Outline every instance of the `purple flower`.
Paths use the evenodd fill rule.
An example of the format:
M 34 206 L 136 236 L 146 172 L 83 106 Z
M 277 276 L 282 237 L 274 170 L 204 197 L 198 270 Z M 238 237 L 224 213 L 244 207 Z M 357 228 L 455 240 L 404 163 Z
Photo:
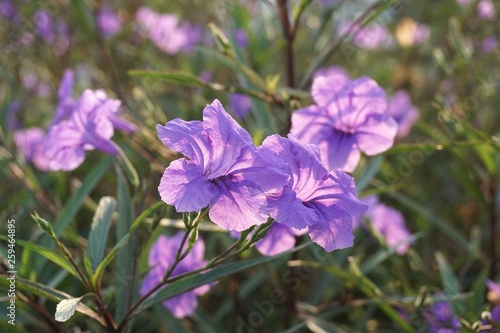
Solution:
M 110 38 L 117 34 L 121 30 L 122 26 L 122 22 L 120 18 L 115 11 L 108 8 L 102 8 L 98 13 L 96 19 L 98 28 L 101 34 L 105 38 Z
M 477 6 L 477 14 L 480 19 L 485 20 L 494 20 L 496 16 L 496 12 L 495 7 L 492 1 L 490 0 L 480 0 Z
M 428 328 L 431 333 L 459 333 L 461 325 L 458 317 L 453 314 L 450 304 L 446 301 L 437 301 L 429 306 L 424 316 L 427 322 Z
M 38 10 L 34 15 L 35 25 L 37 29 L 38 33 L 46 42 L 50 44 L 54 42 L 56 37 L 54 30 L 54 23 L 53 19 L 49 13 L 43 10 Z
M 394 94 L 389 100 L 387 112 L 397 123 L 398 125 L 397 137 L 404 137 L 408 135 L 412 127 L 419 117 L 420 112 L 419 109 L 412 105 L 409 94 L 403 90 L 397 90 Z
M 482 42 L 482 48 L 483 52 L 488 53 L 490 53 L 494 51 L 497 47 L 498 43 L 497 39 L 493 36 L 487 36 Z
M 68 68 L 64 73 L 60 83 L 58 91 L 58 95 L 59 101 L 56 109 L 56 113 L 52 122 L 52 125 L 59 123 L 60 121 L 69 117 L 75 108 L 76 103 L 71 96 L 72 94 L 74 82 L 74 72 Z
M 364 49 L 369 50 L 374 50 L 382 48 L 386 48 L 390 46 L 392 42 L 390 33 L 385 27 L 379 24 L 373 24 L 362 28 L 358 25 L 352 26 L 353 23 L 348 21 L 340 25 L 339 31 L 339 35 L 343 35 L 347 32 L 352 35 L 352 42 L 357 46 Z M 352 29 L 349 31 L 347 30 Z
M 167 270 L 175 261 L 176 253 L 182 244 L 183 234 L 184 233 L 180 232 L 171 237 L 160 235 L 152 247 L 148 257 L 148 263 L 150 270 L 144 279 L 139 291 L 142 296 L 146 295 L 153 288 L 160 283 Z M 211 285 L 204 285 L 167 300 L 162 303 L 176 318 L 183 318 L 193 314 L 197 306 L 197 296 L 205 294 L 209 289 Z M 189 253 L 174 269 L 170 277 L 172 277 L 198 269 L 206 265 L 207 262 L 203 260 L 205 249 L 205 245 L 200 237 L 195 243 Z M 185 250 L 188 244 L 184 244 Z
M 318 145 L 323 163 L 331 169 L 342 169 L 348 172 L 352 172 L 358 164 L 361 151 L 370 156 L 384 152 L 392 146 L 397 130 L 397 123 L 386 113 L 387 105 L 385 92 L 375 81 L 367 77 L 351 80 L 341 71 L 337 70 L 323 71 L 314 76 L 311 92 L 316 104 L 296 111 L 292 115 L 292 123 L 291 134 L 295 135 L 304 142 Z
M 14 6 L 9 0 L 3 0 L 1 1 L 0 2 L 0 16 L 5 18 L 11 21 L 15 21 L 18 20 L 18 14 L 15 7 Z
M 251 101 L 249 97 L 245 95 L 234 93 L 230 94 L 229 95 L 229 101 L 231 108 L 236 116 L 240 119 L 244 119 L 246 116 L 251 110 L 252 106 Z
M 136 14 L 136 19 L 139 25 L 149 36 L 149 37 L 157 47 L 166 53 L 173 55 L 182 52 L 190 52 L 196 44 L 200 42 L 202 36 L 201 29 L 197 26 L 181 20 L 174 14 L 159 14 L 146 7 L 141 7 Z
M 218 100 L 206 106 L 203 112 L 203 121 L 193 121 L 187 122 L 176 118 L 163 126 L 157 125 L 158 134 L 161 141 L 173 150 L 181 153 L 186 157 L 173 161 L 165 171 L 159 186 L 159 192 L 163 201 L 170 205 L 174 205 L 178 212 L 199 211 L 206 206 L 210 206 L 209 217 L 214 223 L 227 230 L 243 231 L 253 225 L 265 223 L 268 217 L 266 192 L 280 190 L 287 181 L 286 166 L 266 148 L 256 148 L 249 134 L 228 115 Z
M 278 135 L 273 135 L 265 139 L 262 146 L 270 149 L 287 164 L 290 177 L 288 182 L 282 191 L 269 195 L 269 213 L 277 222 L 293 228 L 300 229 L 308 228 L 311 239 L 328 251 L 349 247 L 353 245 L 352 224 L 353 217 L 361 215 L 367 207 L 358 200 L 353 179 L 345 173 L 339 170 L 329 172 L 321 163 L 319 159 L 319 151 L 315 146 L 305 145 L 292 135 L 289 135 L 289 139 L 283 138 Z
M 26 162 L 31 162 L 39 169 L 43 171 L 49 171 L 49 158 L 45 154 L 43 149 L 43 145 L 45 134 L 43 129 L 34 127 L 28 129 L 16 131 L 14 135 L 14 141 L 16 145 L 20 150 L 24 156 Z
M 239 46 L 243 47 L 241 48 L 246 48 L 248 45 L 248 38 L 246 33 L 245 30 L 240 28 L 241 29 L 236 29 L 234 32 L 234 37 Z
M 404 216 L 398 211 L 381 203 L 377 203 L 369 208 L 368 216 L 369 216 L 373 228 L 384 237 L 388 247 L 397 246 L 396 253 L 403 256 L 408 250 L 410 246 L 409 242 L 405 242 L 411 235 L 405 224 Z
M 110 154 L 118 154 L 118 148 L 111 138 L 113 136 L 115 127 L 119 129 L 129 131 L 134 129 L 132 125 L 120 119 L 117 114 L 121 104 L 119 100 L 108 98 L 104 91 L 100 90 L 95 91 L 89 90 L 85 90 L 81 97 L 75 104 L 74 109 L 71 113 L 68 119 L 60 121 L 52 125 L 45 139 L 45 153 L 50 159 L 50 169 L 53 171 L 59 170 L 68 171 L 77 168 L 84 160 L 86 150 L 92 150 L 97 149 Z

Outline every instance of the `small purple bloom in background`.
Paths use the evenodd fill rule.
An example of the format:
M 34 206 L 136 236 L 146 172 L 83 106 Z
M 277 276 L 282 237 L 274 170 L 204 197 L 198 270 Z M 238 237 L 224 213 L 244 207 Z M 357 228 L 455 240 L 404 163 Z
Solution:
M 387 112 L 398 124 L 398 128 L 397 137 L 401 138 L 407 136 L 410 132 L 411 128 L 418 119 L 420 112 L 418 108 L 411 104 L 410 96 L 407 91 L 401 90 L 397 90 L 394 94 L 389 100 Z
M 290 177 L 288 182 L 282 191 L 269 195 L 269 214 L 279 223 L 299 230 L 307 228 L 312 240 L 321 246 L 327 251 L 331 251 L 352 246 L 354 238 L 352 232 L 352 218 L 363 214 L 367 207 L 359 201 L 353 179 L 345 173 L 339 170 L 329 171 L 321 164 L 317 147 L 303 144 L 291 134 L 288 139 L 275 134 L 265 139 L 262 146 L 270 149 L 287 164 Z
M 54 42 L 56 37 L 54 30 L 54 23 L 53 19 L 48 12 L 42 10 L 38 10 L 34 15 L 34 19 L 38 34 L 43 38 L 45 42 L 50 44 Z
M 43 145 L 45 134 L 43 129 L 35 127 L 16 131 L 14 135 L 14 141 L 16 145 L 20 150 L 23 154 L 26 162 L 30 162 L 34 164 L 37 168 L 43 171 L 49 171 L 49 159 L 44 152 Z
M 295 229 L 279 223 L 275 221 L 272 225 L 265 236 L 254 245 L 258 252 L 265 256 L 273 256 L 292 249 L 295 247 L 296 240 L 295 236 L 299 236 L 303 235 L 307 233 L 307 228 L 300 230 Z M 236 238 L 240 238 L 240 233 L 235 231 L 230 232 L 231 237 Z
M 483 52 L 487 53 L 491 53 L 492 52 L 497 48 L 498 44 L 498 43 L 497 39 L 493 36 L 488 36 L 483 40 L 481 45 L 482 47 Z
M 382 153 L 391 147 L 397 132 L 397 122 L 387 114 L 387 105 L 385 92 L 375 81 L 367 77 L 351 80 L 340 70 L 322 70 L 314 76 L 311 92 L 316 104 L 293 112 L 291 133 L 306 143 L 318 145 L 323 163 L 330 169 L 341 169 L 351 173 L 356 167 L 359 161 L 361 151 L 370 156 Z
M 452 309 L 448 301 L 437 301 L 429 306 L 424 316 L 427 322 L 429 332 L 434 333 L 459 333 L 460 331 L 461 324 L 457 316 L 453 315 Z
M 174 55 L 180 52 L 190 52 L 200 41 L 202 37 L 202 33 L 201 28 L 186 21 L 181 21 L 175 14 L 160 14 L 146 7 L 141 7 L 136 14 L 136 19 L 139 25 L 147 34 L 156 46 L 163 51 L 168 54 Z
M 229 95 L 229 100 L 230 106 L 237 118 L 242 119 L 244 119 L 246 116 L 251 110 L 252 106 L 251 101 L 249 97 L 245 95 L 234 93 L 230 94 Z
M 234 31 L 234 37 L 239 46 L 243 47 L 241 48 L 246 48 L 248 45 L 248 38 L 246 33 L 244 29 L 239 28 Z
M 14 6 L 11 1 L 7 0 L 3 0 L 1 1 L 0 2 L 0 16 L 5 18 L 8 20 L 12 21 L 16 21 L 19 19 L 18 14 L 15 7 Z
M 492 1 L 490 0 L 480 0 L 478 4 L 477 5 L 477 14 L 480 19 L 485 20 L 494 20 L 496 17 L 496 12 L 495 7 Z
M 411 235 L 405 224 L 404 216 L 398 211 L 381 203 L 377 203 L 369 208 L 368 215 L 371 221 L 371 225 L 376 231 L 382 235 L 386 242 L 388 247 L 397 246 L 396 251 L 397 255 L 404 255 L 408 250 L 410 246 L 409 242 L 405 242 Z
M 130 131 L 134 129 L 133 125 L 120 119 L 117 114 L 121 104 L 119 100 L 108 98 L 104 91 L 100 90 L 95 91 L 89 90 L 85 90 L 81 97 L 75 104 L 74 109 L 68 118 L 52 125 L 49 130 L 45 139 L 45 154 L 50 158 L 50 170 L 55 171 L 59 170 L 68 171 L 73 170 L 83 163 L 85 156 L 85 150 L 91 150 L 98 149 L 109 154 L 117 154 L 119 150 L 115 143 L 111 140 L 115 127 L 121 130 Z
M 210 206 L 209 217 L 214 223 L 227 230 L 243 231 L 254 225 L 265 223 L 268 217 L 266 192 L 280 190 L 288 180 L 286 165 L 267 148 L 257 148 L 253 143 L 250 134 L 239 125 L 227 113 L 217 99 L 203 110 L 203 121 L 185 121 L 178 118 L 168 122 L 165 126 L 157 125 L 158 136 L 165 145 L 187 157 L 172 161 L 165 171 L 158 189 L 163 202 L 174 206 L 178 212 L 186 212 L 199 211 L 206 206 Z
M 108 8 L 103 8 L 98 12 L 96 20 L 98 28 L 101 34 L 105 38 L 110 38 L 117 34 L 121 30 L 122 26 L 122 22 L 120 18 L 116 12 Z
M 352 42 L 357 46 L 363 49 L 370 50 L 374 50 L 389 47 L 392 43 L 391 35 L 387 29 L 383 26 L 379 24 L 373 24 L 360 28 L 358 25 L 352 26 L 353 22 L 345 22 L 340 25 L 339 31 L 339 35 L 344 35 L 352 27 L 351 31 L 349 31 L 349 34 L 352 35 Z
M 406 17 L 400 21 L 397 27 L 396 32 L 396 37 L 401 46 L 408 47 L 419 45 L 425 42 L 429 39 L 431 32 L 430 27 L 425 24 L 419 23 L 410 18 Z
M 163 235 L 159 236 L 149 252 L 148 263 L 150 270 L 144 279 L 140 288 L 139 292 L 141 296 L 145 295 L 161 281 L 168 268 L 174 263 L 176 254 L 182 243 L 183 233 L 181 232 L 169 237 Z M 192 290 L 184 293 L 163 302 L 162 304 L 177 318 L 183 318 L 193 314 L 197 306 L 197 296 L 205 294 L 210 289 L 210 285 L 204 285 Z M 198 269 L 206 265 L 208 263 L 203 259 L 205 250 L 205 244 L 200 237 L 195 243 L 189 253 L 174 269 L 170 277 L 172 277 Z M 184 243 L 184 249 L 188 246 Z
M 361 199 L 361 202 L 369 206 L 364 216 L 370 219 L 372 228 L 385 239 L 386 244 L 389 248 L 398 244 L 395 252 L 399 255 L 404 255 L 408 250 L 410 246 L 410 242 L 406 241 L 411 235 L 406 226 L 404 216 L 398 211 L 380 202 L 377 196 L 371 195 Z M 353 221 L 354 228 L 357 228 L 361 223 L 361 218 L 358 218 Z

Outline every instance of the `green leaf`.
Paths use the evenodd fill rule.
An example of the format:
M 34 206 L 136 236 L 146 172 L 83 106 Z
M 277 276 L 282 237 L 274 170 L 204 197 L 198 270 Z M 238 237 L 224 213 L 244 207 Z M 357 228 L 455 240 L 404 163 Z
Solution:
M 126 234 L 112 249 L 104 258 L 100 263 L 96 269 L 94 275 L 93 280 L 93 284 L 95 287 L 102 277 L 104 270 L 109 264 L 116 256 L 121 249 L 126 245 L 130 236 L 129 234 Z
M 129 233 L 133 233 L 137 228 L 144 220 L 146 218 L 153 212 L 157 209 L 164 205 L 164 201 L 160 201 L 158 202 L 141 213 L 132 224 L 131 229 L 130 227 Z
M 88 239 L 87 253 L 93 272 L 96 269 L 104 256 L 104 253 L 108 234 L 112 219 L 112 215 L 116 207 L 116 200 L 111 197 L 107 196 L 102 198 L 100 200 L 93 219 Z
M 73 194 L 65 205 L 65 208 L 54 224 L 53 230 L 58 237 L 73 219 L 83 204 L 88 195 L 96 186 L 112 164 L 114 158 L 108 156 L 97 165 L 96 167 L 92 169 L 82 181 L 82 185 L 77 192 Z
M 35 214 L 31 214 L 31 216 L 35 221 L 37 223 L 41 230 L 50 235 L 53 234 L 53 231 L 51 226 L 49 222 L 39 216 L 37 212 L 33 213 Z
M 120 247 L 115 246 L 117 259 L 115 263 L 116 267 L 115 272 L 120 285 L 116 289 L 117 291 L 115 300 L 116 302 L 116 318 L 120 320 L 129 308 L 134 292 L 133 284 L 130 286 L 125 285 L 125 281 L 134 276 L 134 243 L 133 234 L 129 234 L 133 221 L 133 205 L 127 182 L 120 168 L 116 166 L 115 169 L 117 175 L 118 187 L 118 192 L 117 196 L 118 202 L 118 221 L 116 229 L 116 236 L 120 241 Z M 100 279 L 100 275 L 96 278 Z M 111 261 L 112 257 L 108 259 Z
M 443 255 L 439 252 L 436 252 L 435 256 L 437 261 L 441 277 L 442 284 L 445 294 L 449 296 L 455 296 L 460 294 L 460 291 L 458 285 L 457 279 L 447 261 Z M 451 305 L 454 310 L 455 314 L 459 315 L 463 314 L 464 309 L 462 304 L 457 302 L 452 302 Z
M 73 298 L 65 299 L 59 302 L 56 307 L 56 311 L 54 316 L 56 321 L 63 322 L 65 322 L 71 318 L 74 314 L 78 305 L 83 297 L 78 297 L 80 298 Z
M 85 31 L 89 38 L 93 37 L 96 33 L 96 26 L 94 16 L 90 8 L 89 8 L 84 0 L 71 0 L 70 2 L 73 9 L 75 13 L 75 17 L 81 30 Z
M 17 239 L 16 244 L 32 251 L 53 262 L 70 273 L 71 274 L 80 280 L 80 276 L 77 273 L 74 268 L 68 260 L 64 257 L 56 253 L 52 250 L 49 250 L 37 244 L 19 239 Z M 0 234 L 0 239 L 5 240 L 9 240 L 6 236 Z
M 275 256 L 269 257 L 262 257 L 257 259 L 235 262 L 221 265 L 216 267 L 205 273 L 192 275 L 182 279 L 173 282 L 148 299 L 136 310 L 135 314 L 136 314 L 156 304 L 198 287 L 250 268 L 269 262 L 299 250 L 311 244 L 311 242 L 309 242 L 290 250 Z
M 50 300 L 55 302 L 59 302 L 65 299 L 73 298 L 73 296 L 45 285 L 16 276 L 16 289 L 20 291 L 28 292 Z M 87 306 L 81 303 L 76 307 L 76 311 L 77 311 L 93 319 L 102 325 L 107 326 L 103 318 L 102 318 L 95 312 Z M 7 287 L 10 285 L 10 281 L 8 280 L 6 276 L 0 276 L 0 285 Z

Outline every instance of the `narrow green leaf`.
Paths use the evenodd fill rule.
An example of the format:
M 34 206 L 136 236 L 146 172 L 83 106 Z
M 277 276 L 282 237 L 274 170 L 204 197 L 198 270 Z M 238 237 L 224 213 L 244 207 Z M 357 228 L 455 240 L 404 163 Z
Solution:
M 118 192 L 117 196 L 118 202 L 118 221 L 116 229 L 116 236 L 121 242 L 125 237 L 126 239 L 120 247 L 115 246 L 117 259 L 115 263 L 115 270 L 117 279 L 121 282 L 117 289 L 115 301 L 116 301 L 116 318 L 120 321 L 131 305 L 132 297 L 134 293 L 133 285 L 129 286 L 125 285 L 125 281 L 131 280 L 134 275 L 134 247 L 133 234 L 128 235 L 132 225 L 134 217 L 132 199 L 129 190 L 127 182 L 123 173 L 119 167 L 115 167 L 118 184 Z M 109 261 L 113 258 L 110 256 Z
M 105 269 L 116 256 L 118 253 L 123 247 L 123 246 L 127 244 L 129 238 L 129 234 L 127 234 L 120 240 L 104 258 L 99 264 L 95 271 L 93 279 L 93 284 L 96 285 L 100 280 L 101 279 Z
M 65 299 L 73 298 L 73 296 L 45 285 L 16 276 L 16 289 L 20 291 L 28 292 L 48 299 L 55 302 L 59 302 Z M 81 303 L 76 307 L 76 311 L 77 311 L 93 319 L 102 325 L 107 326 L 103 318 L 102 318 L 95 312 L 87 306 Z M 8 280 L 6 276 L 0 275 L 0 285 L 7 287 L 10 285 L 10 281 Z
M 116 207 L 116 200 L 111 197 L 107 196 L 101 198 L 94 216 L 93 219 L 88 239 L 87 254 L 94 272 L 104 256 L 105 247 L 112 218 L 112 215 Z
M 53 229 L 56 235 L 59 236 L 62 232 L 74 218 L 84 202 L 89 193 L 93 190 L 107 171 L 113 162 L 113 158 L 109 156 L 104 159 L 94 168 L 87 175 L 82 181 L 82 185 L 77 192 L 73 194 L 65 205 L 65 208 L 54 224 Z
M 435 256 L 437 261 L 441 277 L 442 286 L 446 295 L 451 296 L 455 296 L 460 294 L 460 291 L 458 285 L 457 279 L 447 261 L 443 255 L 439 252 L 436 252 Z M 454 310 L 455 314 L 459 315 L 463 314 L 464 309 L 461 303 L 456 302 L 452 302 L 451 305 Z
M 137 309 L 136 314 L 150 307 L 155 304 L 159 303 L 185 292 L 236 273 L 274 260 L 299 250 L 311 244 L 310 242 L 272 257 L 262 257 L 257 259 L 235 262 L 221 265 L 216 267 L 205 273 L 192 275 L 182 279 L 173 282 L 162 289 L 156 294 L 147 300 Z
M 142 222 L 153 212 L 157 209 L 164 205 L 164 201 L 160 201 L 158 202 L 141 213 L 132 224 L 131 229 L 130 227 L 129 233 L 133 233 Z
M 49 250 L 37 244 L 19 239 L 17 239 L 16 244 L 32 251 L 53 262 L 70 273 L 71 274 L 80 280 L 80 278 L 71 264 L 66 258 L 56 253 L 52 250 Z M 7 237 L 3 235 L 0 235 L 0 239 L 7 240 Z
M 87 5 L 85 1 L 81 0 L 71 0 L 70 3 L 75 13 L 76 20 L 83 31 L 85 31 L 89 38 L 93 37 L 96 33 L 96 26 L 94 16 L 91 10 Z

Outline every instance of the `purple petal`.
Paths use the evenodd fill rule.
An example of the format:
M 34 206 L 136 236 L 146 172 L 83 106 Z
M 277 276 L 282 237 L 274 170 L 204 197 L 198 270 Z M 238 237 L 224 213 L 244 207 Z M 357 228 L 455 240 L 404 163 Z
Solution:
M 487 284 L 489 290 L 494 292 L 496 293 L 498 298 L 500 298 L 500 284 L 498 284 L 491 280 L 487 280 L 486 282 L 486 286 Z
M 311 93 L 315 102 L 320 106 L 326 106 L 332 102 L 332 100 L 336 98 L 338 93 L 341 91 L 342 87 L 349 82 L 349 78 L 346 72 L 342 68 L 338 67 L 332 67 L 327 69 L 323 69 L 315 73 L 311 89 Z
M 354 237 L 352 233 L 352 216 L 348 214 L 344 211 L 333 206 L 331 207 L 326 207 L 322 205 L 314 205 L 322 215 L 322 218 L 316 223 L 309 226 L 309 233 L 313 241 L 323 247 L 327 251 L 333 251 L 333 250 L 346 248 L 352 246 Z
M 175 317 L 180 319 L 191 315 L 194 313 L 198 303 L 196 296 L 193 291 L 189 291 L 184 293 L 165 301 L 162 303 Z
M 385 239 L 388 247 L 394 246 L 398 244 L 396 251 L 397 254 L 402 255 L 408 251 L 410 244 L 409 242 L 402 242 L 409 238 L 411 234 L 406 227 L 403 215 L 399 211 L 380 203 L 370 207 L 369 215 L 374 229 L 382 235 Z
M 268 206 L 270 215 L 278 222 L 297 229 L 304 229 L 310 224 L 316 223 L 320 217 L 318 213 L 315 209 L 304 204 L 301 200 L 297 198 L 295 192 L 286 187 L 282 194 L 276 199 L 269 198 Z
M 168 204 L 175 206 L 178 212 L 187 212 L 198 211 L 207 206 L 212 199 L 217 193 L 217 188 L 209 181 L 205 178 L 199 166 L 187 161 L 183 158 L 172 162 L 165 171 L 162 178 L 158 189 L 162 200 Z
M 254 225 L 258 225 L 267 222 L 266 195 L 259 189 L 254 187 L 253 183 L 246 181 L 234 182 L 227 178 L 221 178 L 214 181 L 214 184 L 217 188 L 218 192 L 213 198 L 210 204 L 209 216 L 211 220 L 222 228 L 228 230 L 243 231 Z
M 393 144 L 398 128 L 397 124 L 392 117 L 385 115 L 370 115 L 364 124 L 358 127 L 356 137 L 360 150 L 365 152 L 369 156 L 375 155 L 383 152 L 390 148 Z
M 296 245 L 295 236 L 291 228 L 276 222 L 277 223 L 273 223 L 266 236 L 260 240 L 255 244 L 256 249 L 262 254 L 268 256 L 273 256 L 291 249 Z
M 193 121 L 187 122 L 180 119 L 175 119 L 168 122 L 165 126 L 157 125 L 158 137 L 164 144 L 176 152 L 180 152 L 191 160 L 195 161 L 202 166 L 206 165 L 209 161 L 205 162 L 204 156 L 211 154 L 211 147 L 209 147 L 206 137 L 203 132 L 203 126 L 201 121 Z

